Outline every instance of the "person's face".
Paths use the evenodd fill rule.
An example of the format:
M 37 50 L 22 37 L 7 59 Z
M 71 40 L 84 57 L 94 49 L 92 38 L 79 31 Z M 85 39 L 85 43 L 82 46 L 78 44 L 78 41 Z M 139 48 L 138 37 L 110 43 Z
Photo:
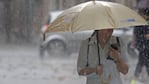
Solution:
M 105 29 L 98 31 L 99 32 L 98 35 L 100 34 L 102 36 L 107 37 L 111 37 L 113 32 L 113 29 Z

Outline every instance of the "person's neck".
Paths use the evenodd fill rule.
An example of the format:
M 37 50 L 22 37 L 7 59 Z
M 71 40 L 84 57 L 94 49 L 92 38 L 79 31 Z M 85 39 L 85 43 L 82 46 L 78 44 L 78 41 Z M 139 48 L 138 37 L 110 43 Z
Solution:
M 102 48 L 104 48 L 107 43 L 109 40 L 111 36 L 106 37 L 108 36 L 99 35 L 99 43 Z

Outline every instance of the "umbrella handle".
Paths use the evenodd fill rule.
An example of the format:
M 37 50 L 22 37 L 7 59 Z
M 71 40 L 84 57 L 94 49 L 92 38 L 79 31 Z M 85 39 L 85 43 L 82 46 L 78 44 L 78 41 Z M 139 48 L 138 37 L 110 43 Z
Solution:
M 93 3 L 96 4 L 95 1 L 97 0 L 93 0 Z
M 94 0 L 92 1 L 97 1 L 95 0 Z

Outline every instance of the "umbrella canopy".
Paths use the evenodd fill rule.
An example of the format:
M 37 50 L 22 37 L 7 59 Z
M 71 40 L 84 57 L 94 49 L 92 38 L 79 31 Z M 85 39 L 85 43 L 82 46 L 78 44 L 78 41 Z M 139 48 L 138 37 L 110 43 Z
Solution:
M 121 28 L 130 26 L 143 25 L 147 25 L 147 22 L 137 13 L 133 10 L 123 5 L 117 3 L 104 1 L 89 1 L 75 6 L 66 10 L 55 19 L 49 26 L 46 30 L 45 32 L 52 32 L 65 31 L 72 32 L 88 30 L 98 30 L 102 29 L 117 28 Z

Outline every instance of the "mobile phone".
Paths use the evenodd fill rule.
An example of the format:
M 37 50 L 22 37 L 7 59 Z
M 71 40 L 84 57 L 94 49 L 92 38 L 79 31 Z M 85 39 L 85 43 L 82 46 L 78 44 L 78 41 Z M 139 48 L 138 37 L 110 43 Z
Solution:
M 113 49 L 118 50 L 119 49 L 119 45 L 117 44 L 111 44 L 111 46 Z

